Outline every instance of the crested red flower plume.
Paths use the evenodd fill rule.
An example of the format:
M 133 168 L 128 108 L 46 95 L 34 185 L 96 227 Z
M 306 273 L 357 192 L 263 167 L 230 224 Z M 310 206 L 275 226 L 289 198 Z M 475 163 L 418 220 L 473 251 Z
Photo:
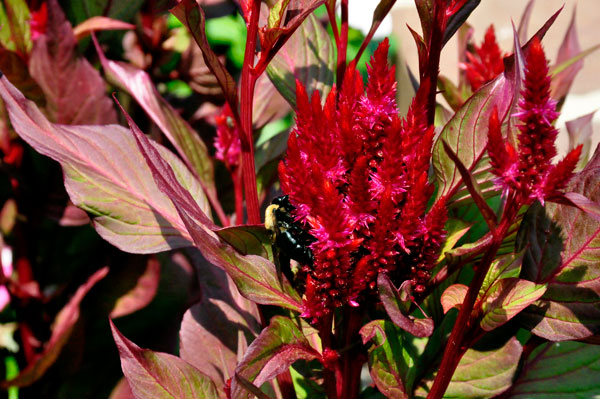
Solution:
M 444 235 L 445 201 L 437 201 L 428 215 L 425 209 L 433 191 L 428 175 L 434 129 L 428 127 L 424 108 L 418 100 L 414 101 L 405 120 L 399 119 L 395 96 L 396 86 L 393 67 L 388 64 L 387 57 L 389 45 L 386 39 L 376 50 L 368 68 L 369 80 L 364 90 L 361 77 L 352 64 L 347 68 L 343 87 L 331 91 L 323 107 L 316 92 L 310 101 L 303 85 L 297 84 L 297 106 L 296 127 L 290 135 L 287 153 L 279 168 L 282 189 L 296 208 L 293 213 L 315 239 L 311 246 L 315 262 L 302 268 L 307 275 L 303 316 L 316 320 L 342 305 L 357 306 L 374 291 L 378 273 L 390 273 L 397 279 L 414 281 L 418 293 L 424 289 L 430 268 L 435 264 Z
M 470 51 L 466 52 L 467 61 L 460 66 L 465 70 L 467 80 L 474 92 L 485 84 L 489 82 L 504 71 L 503 59 L 503 55 L 497 43 L 493 25 L 490 25 L 486 32 L 483 42 L 480 47 L 474 45 L 474 52 Z
M 530 204 L 537 199 L 543 203 L 545 198 L 558 193 L 567 183 L 571 177 L 580 155 L 581 148 L 574 149 L 557 166 L 551 163 L 556 154 L 555 141 L 558 133 L 552 123 L 557 119 L 556 102 L 550 98 L 550 79 L 547 61 L 539 38 L 534 38 L 528 49 L 526 57 L 522 96 L 519 102 L 519 111 L 514 115 L 519 117 L 521 123 L 518 127 L 518 149 L 514 148 L 502 138 L 500 123 L 497 113 L 493 113 L 489 123 L 488 148 L 493 172 L 499 177 L 499 181 L 505 190 L 510 190 L 516 194 L 517 203 L 524 205 Z

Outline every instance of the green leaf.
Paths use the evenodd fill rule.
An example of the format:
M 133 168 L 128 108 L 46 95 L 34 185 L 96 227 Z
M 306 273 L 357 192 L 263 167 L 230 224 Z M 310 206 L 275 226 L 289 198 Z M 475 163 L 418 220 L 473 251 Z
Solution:
M 546 290 L 546 286 L 542 284 L 539 285 L 529 281 L 516 278 L 500 279 L 487 291 L 482 304 L 482 310 L 483 316 L 480 322 L 481 328 L 485 331 L 490 331 L 502 325 L 512 318 L 543 295 Z
M 433 149 L 432 160 L 438 188 L 437 197 L 444 195 L 454 195 L 460 184 L 462 179 L 454 163 L 446 153 L 443 147 L 443 142 L 447 143 L 450 148 L 466 168 L 475 175 L 476 166 L 482 158 L 486 149 L 489 116 L 496 107 L 501 118 L 507 111 L 513 98 L 513 86 L 508 78 L 501 74 L 494 80 L 481 88 L 468 100 L 462 106 L 444 127 Z M 476 181 L 482 181 L 480 176 Z
M 335 64 L 334 47 L 330 36 L 314 16 L 310 15 L 299 27 L 273 59 L 266 70 L 269 77 L 275 86 L 287 101 L 294 107 L 296 102 L 296 96 L 295 92 L 296 80 L 300 81 L 306 88 L 309 95 L 317 89 L 321 94 L 321 99 L 325 98 L 333 85 Z
M 479 399 L 492 398 L 510 388 L 518 366 L 519 359 L 523 351 L 523 347 L 516 338 L 512 337 L 501 348 L 487 351 L 478 351 L 470 348 L 462 358 L 454 374 L 446 392 L 444 398 L 475 398 Z M 425 396 L 433 381 L 432 379 L 425 383 L 426 387 L 419 387 L 416 392 L 416 396 Z
M 309 342 L 298 327 L 291 319 L 280 316 L 276 316 L 271 319 L 269 326 L 265 328 L 251 345 L 236 369 L 236 375 L 252 383 L 258 387 L 285 371 L 296 361 L 301 359 L 308 360 L 319 358 L 320 354 L 310 346 Z M 253 397 L 237 378 L 232 379 L 231 396 L 238 399 Z
M 514 387 L 506 399 L 574 399 L 595 398 L 600 396 L 600 381 L 597 377 L 600 370 L 600 346 L 577 342 L 567 341 L 558 343 L 546 343 L 533 350 L 524 363 L 522 371 L 514 383 Z
M 242 226 L 236 226 L 224 228 L 215 231 L 221 238 L 232 246 L 238 251 L 244 255 L 257 255 L 273 261 L 273 256 L 271 232 L 267 230 L 263 225 L 246 225 Z
M 581 339 L 600 333 L 600 222 L 576 207 L 548 203 L 545 210 L 538 204 L 531 207 L 525 217 L 517 238 L 518 247 L 526 250 L 523 265 L 523 277 L 535 282 L 548 282 L 548 289 L 540 301 L 525 311 L 523 320 L 533 333 L 544 338 L 555 341 Z M 577 173 L 565 190 L 580 194 L 595 202 L 600 201 L 600 150 L 597 149 L 593 158 L 582 172 Z
M 34 104 L 23 97 L 3 76 L 0 80 L 0 95 L 4 100 L 15 131 L 37 151 L 60 162 L 64 172 L 66 188 L 74 204 L 95 216 L 94 227 L 103 238 L 123 250 L 135 253 L 153 253 L 175 248 L 189 246 L 192 239 L 171 201 L 157 186 L 151 173 L 130 132 L 118 125 L 96 126 L 69 126 L 50 123 Z M 209 211 L 208 203 L 199 184 L 181 161 L 165 148 L 155 143 L 151 146 L 162 155 L 172 167 L 179 182 L 189 190 L 197 206 L 205 212 Z
M 393 323 L 385 320 L 375 320 L 370 322 L 361 328 L 360 333 L 364 345 L 371 340 L 373 344 L 369 349 L 369 370 L 374 383 L 382 394 L 389 398 L 408 398 L 406 392 L 404 380 L 407 373 L 412 364 L 407 364 L 405 357 L 403 356 L 402 333 Z
M 290 0 L 278 0 L 272 8 L 270 9 L 267 24 L 268 29 L 275 28 L 280 27 L 283 16 L 286 10 Z
M 5 49 L 19 53 L 22 57 L 30 53 L 32 46 L 32 42 L 29 22 L 31 18 L 28 6 L 26 0 L 4 0 L 0 2 L 0 43 Z
M 484 294 L 496 281 L 503 279 L 519 277 L 521 270 L 521 266 L 523 259 L 523 253 L 518 254 L 508 254 L 498 257 L 494 260 L 487 273 L 479 293 L 480 296 Z
M 180 358 L 169 354 L 142 349 L 124 337 L 110 320 L 111 329 L 120 354 L 122 368 L 132 393 L 135 399 L 179 399 L 183 398 L 196 399 L 220 399 L 215 386 L 208 377 Z

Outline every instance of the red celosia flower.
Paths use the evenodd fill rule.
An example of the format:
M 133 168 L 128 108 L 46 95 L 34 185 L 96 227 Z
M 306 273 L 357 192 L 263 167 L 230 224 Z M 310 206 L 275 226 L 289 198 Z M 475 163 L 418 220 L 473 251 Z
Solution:
M 231 171 L 238 167 L 240 162 L 241 146 L 239 131 L 235 124 L 232 112 L 228 104 L 226 104 L 223 109 L 220 115 L 216 117 L 217 131 L 214 144 L 216 150 L 215 157 L 224 162 L 228 169 Z
M 557 119 L 556 102 L 550 98 L 550 80 L 547 61 L 540 40 L 535 37 L 526 55 L 524 85 L 517 115 L 522 123 L 519 127 L 517 150 L 502 138 L 500 122 L 496 112 L 492 115 L 489 125 L 488 151 L 493 169 L 505 191 L 514 192 L 518 204 L 527 205 L 538 199 L 543 204 L 545 198 L 555 195 L 566 186 L 579 159 L 581 147 L 574 149 L 562 161 L 555 165 L 551 163 L 557 153 L 555 145 L 555 140 L 558 133 L 552 124 Z
M 444 200 L 437 201 L 430 212 L 426 214 L 427 203 L 433 191 L 428 175 L 434 129 L 427 126 L 426 113 L 419 101 L 414 101 L 405 120 L 399 119 L 395 96 L 396 87 L 393 67 L 388 66 L 387 57 L 389 45 L 386 39 L 377 49 L 371 60 L 368 83 L 364 90 L 361 77 L 352 65 L 348 67 L 343 86 L 337 94 L 335 87 L 322 107 L 318 93 L 314 93 L 310 101 L 303 86 L 297 83 L 297 108 L 296 127 L 289 137 L 287 154 L 279 169 L 282 188 L 296 208 L 294 216 L 307 227 L 316 240 L 311 246 L 315 263 L 304 267 L 307 277 L 303 316 L 316 319 L 342 305 L 357 306 L 363 297 L 376 286 L 377 273 L 384 272 L 403 280 L 411 279 L 416 292 L 422 291 L 439 253 L 446 217 Z
M 31 39 L 35 40 L 41 35 L 45 34 L 47 25 L 48 16 L 47 7 L 47 2 L 43 2 L 37 11 L 31 11 L 31 18 L 29 23 L 31 31 Z
M 466 77 L 473 91 L 478 89 L 485 84 L 492 80 L 497 76 L 504 71 L 503 59 L 503 55 L 496 41 L 493 25 L 490 25 L 486 33 L 481 47 L 474 46 L 475 52 L 466 51 L 467 61 L 460 66 L 465 70 Z

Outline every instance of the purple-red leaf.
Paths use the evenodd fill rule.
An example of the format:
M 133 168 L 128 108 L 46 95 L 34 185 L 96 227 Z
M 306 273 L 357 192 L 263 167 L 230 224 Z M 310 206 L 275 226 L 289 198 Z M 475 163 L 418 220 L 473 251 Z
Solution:
M 285 371 L 297 360 L 311 360 L 320 358 L 320 354 L 310 346 L 309 342 L 295 323 L 290 319 L 280 316 L 274 316 L 269 325 L 261 333 L 251 345 L 236 369 L 236 376 L 240 376 L 258 387 Z M 250 398 L 251 394 L 234 377 L 231 387 L 231 397 L 237 399 Z
M 377 280 L 379 294 L 385 309 L 391 320 L 398 326 L 404 330 L 417 337 L 425 337 L 430 336 L 433 331 L 434 323 L 432 319 L 428 318 L 420 319 L 404 315 L 403 312 L 404 307 L 397 289 L 386 274 L 380 273 Z
M 108 267 L 104 267 L 93 274 L 84 284 L 80 286 L 76 292 L 66 305 L 60 310 L 55 319 L 52 328 L 52 333 L 49 341 L 45 344 L 44 349 L 37 357 L 34 361 L 29 364 L 13 379 L 1 382 L 0 387 L 4 389 L 10 386 L 17 386 L 21 387 L 30 385 L 40 378 L 46 371 L 57 359 L 62 349 L 67 342 L 75 325 L 79 318 L 80 312 L 79 306 L 82 300 L 96 283 L 100 280 L 105 277 L 108 272 Z
M 129 252 L 142 253 L 151 253 L 190 245 L 191 238 L 169 198 L 159 190 L 130 132 L 121 126 L 71 126 L 51 124 L 34 104 L 26 99 L 3 76 L 0 80 L 0 95 L 4 101 L 15 131 L 37 151 L 61 163 L 64 171 L 66 188 L 74 204 L 94 215 L 94 225 L 100 235 L 114 245 Z M 169 161 L 176 171 L 179 179 L 193 194 L 199 208 L 209 210 L 208 204 L 200 186 L 181 161 L 165 148 L 153 143 L 153 148 Z
M 523 267 L 523 276 L 535 282 L 549 282 L 548 288 L 545 294 L 535 305 L 528 308 L 524 313 L 527 326 L 531 327 L 533 333 L 547 339 L 554 340 L 584 339 L 600 332 L 600 222 L 578 208 L 571 206 L 548 203 L 545 210 L 539 204 L 532 206 L 525 217 L 517 239 L 518 247 L 526 249 Z M 600 201 L 600 150 L 597 149 L 593 158 L 582 172 L 576 174 L 567 187 L 567 190 L 581 195 L 594 202 Z
M 173 145 L 192 172 L 199 180 L 211 201 L 218 201 L 214 179 L 214 170 L 212 161 L 207 148 L 196 132 L 192 128 L 157 91 L 150 77 L 146 72 L 131 65 L 106 59 L 94 36 L 94 42 L 102 64 L 106 74 L 120 86 L 129 92 L 161 130 Z
M 124 337 L 110 320 L 111 330 L 119 351 L 123 372 L 136 399 L 215 399 L 219 398 L 215 385 L 209 378 L 194 367 L 178 357 L 165 353 L 142 349 Z
M 551 90 L 552 98 L 561 103 L 568 93 L 573 82 L 577 74 L 583 67 L 583 59 L 580 59 L 575 62 L 552 77 Z M 566 34 L 560 47 L 558 53 L 556 61 L 557 66 L 579 54 L 581 50 L 575 24 L 576 13 L 574 9 L 571 21 Z
M 230 377 L 234 377 L 236 364 L 246 351 L 248 343 L 254 339 L 260 331 L 260 326 L 257 306 L 252 302 L 241 296 L 233 282 L 224 271 L 215 267 L 204 260 L 198 252 L 190 252 L 191 259 L 196 267 L 202 299 L 185 313 L 183 319 L 180 330 L 180 356 L 212 379 L 220 393 Z M 197 355 L 202 352 L 202 356 Z M 215 323 L 218 318 L 219 322 Z
M 316 90 L 320 92 L 322 100 L 326 97 L 333 84 L 335 66 L 334 47 L 330 36 L 315 17 L 311 15 L 300 26 L 269 64 L 266 71 L 272 82 L 285 99 L 294 107 L 296 102 L 296 81 L 302 82 L 309 96 Z
M 133 135 L 159 189 L 168 196 L 177 210 L 196 246 L 208 261 L 225 270 L 234 281 L 242 294 L 247 298 L 258 303 L 282 306 L 297 311 L 301 308 L 300 298 L 284 276 L 278 273 L 273 263 L 263 257 L 255 255 L 242 255 L 229 245 L 221 242 L 213 231 L 217 228 L 198 205 L 188 190 L 182 186 L 176 177 L 174 171 L 151 142 L 139 129 L 133 120 L 125 113 Z
M 583 168 L 588 162 L 590 155 L 593 130 L 593 119 L 595 111 L 565 123 L 569 137 L 569 145 L 568 150 L 570 151 L 576 148 L 577 146 L 582 145 L 581 156 L 577 167 Z
M 183 0 L 176 6 L 169 11 L 182 22 L 187 27 L 202 51 L 206 64 L 216 77 L 222 89 L 226 99 L 234 113 L 237 114 L 238 103 L 236 83 L 225 67 L 219 60 L 217 56 L 209 45 L 205 30 L 205 17 L 204 12 L 200 6 L 193 0 Z
M 529 0 L 524 10 L 519 23 L 517 33 L 518 31 L 518 38 L 520 42 L 525 42 L 527 39 L 527 33 L 532 13 L 535 0 Z
M 51 0 L 48 6 L 48 26 L 45 34 L 40 36 L 35 42 L 30 58 L 29 67 L 30 74 L 42 89 L 46 98 L 46 110 L 50 120 L 55 123 L 79 125 L 84 124 L 92 124 L 105 125 L 117 122 L 116 114 L 111 100 L 107 97 L 105 84 L 100 75 L 85 58 L 78 56 L 76 47 L 77 43 L 70 24 L 66 19 L 56 0 Z
M 124 295 L 118 298 L 109 316 L 111 319 L 121 317 L 130 314 L 147 306 L 153 299 L 157 291 L 160 279 L 160 273 L 161 269 L 159 260 L 154 257 L 150 257 L 147 262 L 146 269 L 136 282 L 135 286 Z
M 110 18 L 103 16 L 94 16 L 82 22 L 72 29 L 77 41 L 87 36 L 96 31 L 115 30 L 124 30 L 135 29 L 135 25 L 130 24 L 119 20 Z
M 272 241 L 271 234 L 273 233 L 266 229 L 264 225 L 243 225 L 223 228 L 214 231 L 219 235 L 219 237 L 228 243 L 243 255 L 258 255 L 268 259 L 273 260 Z

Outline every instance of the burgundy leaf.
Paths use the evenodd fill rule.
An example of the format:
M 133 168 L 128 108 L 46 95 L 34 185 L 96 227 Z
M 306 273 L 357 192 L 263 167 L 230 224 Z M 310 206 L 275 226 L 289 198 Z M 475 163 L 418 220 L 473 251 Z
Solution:
M 524 10 L 519 23 L 517 33 L 518 31 L 518 38 L 520 42 L 525 42 L 527 39 L 527 33 L 532 13 L 535 0 L 529 0 Z
M 103 67 L 108 76 L 120 86 L 129 92 L 161 130 L 173 145 L 192 172 L 199 180 L 211 201 L 218 201 L 214 179 L 214 167 L 206 145 L 192 128 L 157 91 L 150 77 L 146 72 L 131 65 L 106 59 L 94 36 L 94 42 Z
M 570 151 L 576 148 L 577 146 L 582 145 L 582 154 L 578 166 L 583 168 L 589 159 L 591 149 L 591 145 L 593 130 L 593 119 L 595 111 L 565 123 L 569 137 L 569 145 L 568 150 Z
M 434 325 L 433 320 L 429 318 L 420 319 L 404 315 L 403 310 L 402 301 L 396 288 L 386 274 L 380 273 L 377 280 L 379 294 L 387 313 L 392 321 L 399 327 L 417 337 L 425 337 L 430 336 L 433 331 Z
M 99 234 L 114 245 L 126 251 L 138 253 L 151 253 L 190 245 L 191 238 L 172 203 L 158 188 L 129 131 L 121 126 L 75 126 L 57 125 L 50 123 L 34 104 L 27 100 L 3 77 L 0 81 L 0 96 L 4 99 L 14 130 L 37 151 L 60 162 L 64 171 L 66 188 L 74 204 L 95 216 L 94 225 Z M 177 171 L 177 175 L 198 201 L 197 206 L 208 211 L 208 204 L 200 186 L 187 169 L 172 153 L 157 144 L 153 144 L 153 148 L 160 152 Z
M 240 376 L 258 387 L 285 371 L 297 360 L 311 360 L 320 358 L 320 354 L 312 348 L 302 332 L 291 319 L 280 316 L 274 316 L 270 323 L 252 343 L 236 369 L 236 376 Z M 231 397 L 237 399 L 250 398 L 251 394 L 234 377 L 231 388 Z
M 585 338 L 600 333 L 600 222 L 577 207 L 547 203 L 545 211 L 539 204 L 532 206 L 526 215 L 517 239 L 517 246 L 526 249 L 523 267 L 523 276 L 534 282 L 549 282 L 548 289 L 542 298 L 524 312 L 526 325 L 531 328 L 534 334 L 554 341 Z M 575 175 L 566 190 L 578 194 L 596 203 L 600 200 L 600 149 L 595 154 L 584 170 Z
M 30 385 L 40 378 L 46 371 L 56 360 L 67 342 L 75 325 L 79 318 L 80 312 L 79 306 L 82 300 L 96 283 L 107 275 L 109 267 L 105 267 L 95 272 L 83 285 L 78 288 L 76 292 L 66 305 L 62 308 L 55 318 L 50 339 L 45 345 L 42 353 L 36 356 L 35 360 L 29 364 L 19 374 L 15 379 L 1 382 L 0 387 L 4 389 L 10 386 L 17 386 L 21 387 Z
M 573 82 L 577 74 L 583 67 L 583 59 L 580 59 L 553 76 L 551 85 L 552 91 L 552 97 L 559 102 L 562 102 L 568 93 Z M 575 24 L 576 13 L 574 9 L 571 21 L 566 34 L 560 47 L 558 53 L 556 60 L 556 65 L 559 65 L 575 56 L 581 52 L 581 50 Z
M 110 320 L 111 330 L 119 351 L 123 372 L 136 399 L 179 399 L 183 398 L 190 399 L 218 399 L 219 397 L 214 384 L 209 378 L 194 367 L 178 357 L 165 353 L 142 349 L 124 337 Z
M 77 40 L 80 40 L 85 37 L 96 31 L 115 30 L 124 30 L 135 29 L 135 25 L 130 24 L 119 20 L 101 16 L 94 16 L 82 22 L 72 29 Z
M 216 268 L 204 260 L 198 252 L 190 252 L 191 259 L 196 267 L 196 274 L 200 277 L 199 282 L 202 299 L 185 313 L 180 330 L 180 356 L 212 379 L 221 393 L 228 379 L 234 376 L 237 362 L 246 351 L 248 343 L 254 339 L 260 331 L 260 326 L 257 306 L 253 303 L 240 295 L 233 282 L 223 270 Z M 202 352 L 202 356 L 197 355 Z M 214 322 L 218 319 L 219 323 Z
M 377 30 L 381 24 L 383 20 L 390 11 L 397 0 L 381 0 L 374 11 L 373 16 L 372 23 L 369 31 L 365 37 L 357 54 L 354 59 L 358 61 Z
M 196 42 L 202 51 L 206 64 L 215 75 L 222 89 L 226 99 L 234 113 L 237 113 L 237 91 L 235 81 L 213 51 L 208 42 L 205 30 L 205 17 L 204 12 L 200 6 L 193 0 L 183 0 L 176 6 L 169 11 L 182 22 L 190 31 Z
M 117 122 L 116 113 L 112 103 L 106 95 L 106 89 L 105 84 L 100 75 L 85 58 L 78 56 L 76 47 L 77 43 L 70 24 L 66 19 L 56 0 L 50 0 L 48 7 L 48 24 L 46 32 L 36 40 L 30 57 L 29 68 L 31 75 L 42 89 L 46 97 L 46 111 L 51 121 L 62 124 L 100 124 L 104 125 Z
M 128 292 L 117 300 L 109 316 L 111 319 L 121 317 L 130 314 L 147 306 L 153 299 L 157 291 L 160 279 L 160 274 L 161 268 L 160 263 L 156 257 L 150 257 L 147 262 L 146 270 L 138 279 L 135 286 Z
M 460 8 L 449 18 L 444 32 L 443 41 L 444 44 L 448 42 L 460 27 L 465 23 L 467 19 L 479 4 L 480 4 L 481 0 L 466 0 Z
M 140 150 L 145 159 L 160 190 L 168 195 L 184 223 L 196 246 L 208 261 L 225 270 L 233 279 L 241 293 L 249 299 L 262 304 L 276 304 L 294 310 L 300 310 L 300 299 L 285 277 L 278 273 L 274 264 L 266 259 L 256 255 L 242 255 L 229 245 L 220 242 L 213 230 L 217 228 L 195 201 L 189 191 L 180 184 L 175 175 L 173 170 L 149 140 L 139 129 L 133 120 L 125 113 L 126 118 Z

